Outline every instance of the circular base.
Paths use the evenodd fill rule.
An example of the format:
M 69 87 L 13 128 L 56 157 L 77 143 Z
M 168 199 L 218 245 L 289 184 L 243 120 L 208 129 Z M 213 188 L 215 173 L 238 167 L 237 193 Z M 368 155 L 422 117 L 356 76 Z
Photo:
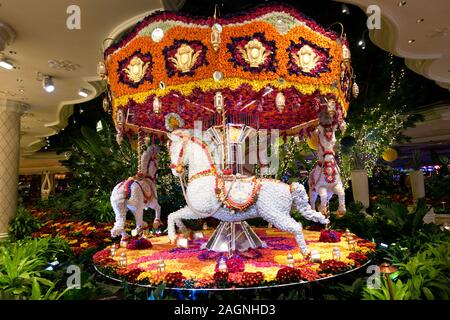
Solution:
M 170 243 L 167 236 L 154 237 L 149 240 L 154 244 L 151 248 L 142 250 L 121 248 L 117 249 L 114 257 L 110 257 L 110 247 L 98 252 L 93 256 L 96 269 L 99 273 L 115 281 L 126 281 L 131 284 L 144 287 L 153 288 L 162 283 L 166 283 L 166 289 L 187 290 L 194 290 L 201 289 L 214 291 L 227 290 L 251 290 L 298 285 L 332 278 L 355 271 L 368 263 L 368 257 L 374 250 L 375 244 L 359 238 L 354 235 L 355 245 L 349 246 L 343 234 L 333 231 L 334 235 L 343 236 L 339 242 L 320 242 L 321 231 L 303 230 L 309 249 L 316 252 L 315 259 L 320 258 L 321 262 L 313 262 L 305 260 L 299 251 L 295 238 L 292 234 L 271 228 L 255 228 L 254 230 L 267 245 L 265 248 L 251 249 L 244 252 L 236 252 L 230 259 L 226 253 L 209 251 L 203 248 L 213 230 L 198 231 L 193 234 L 196 240 L 189 240 L 187 248 L 177 247 Z M 217 281 L 218 261 L 227 258 L 228 272 L 226 283 Z M 337 247 L 340 253 L 340 261 L 333 260 L 333 250 Z M 259 280 L 249 283 L 243 279 L 254 276 Z M 119 267 L 119 262 L 126 258 L 126 267 Z M 295 268 L 289 268 L 289 259 L 291 264 Z M 159 270 L 163 263 L 164 271 Z

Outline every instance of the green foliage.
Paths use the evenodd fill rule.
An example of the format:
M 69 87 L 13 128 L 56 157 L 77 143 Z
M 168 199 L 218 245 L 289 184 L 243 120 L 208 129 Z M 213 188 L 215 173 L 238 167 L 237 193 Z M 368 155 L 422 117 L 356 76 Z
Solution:
M 332 224 L 332 228 L 345 230 L 343 229 L 349 228 L 353 232 L 364 238 L 368 238 L 369 239 L 373 237 L 375 232 L 376 226 L 374 217 L 365 213 L 363 204 L 359 202 L 352 202 L 347 205 L 347 213 L 341 218 L 337 218 L 333 213 L 331 218 Z
M 426 204 L 424 199 L 419 199 L 417 204 L 410 213 L 407 207 L 401 204 L 393 202 L 385 204 L 382 203 L 378 204 L 375 210 L 377 217 L 377 222 L 379 230 L 383 225 L 383 230 L 380 230 L 385 240 L 392 240 L 407 236 L 412 237 L 424 226 L 423 219 L 424 217 L 430 209 Z
M 36 218 L 25 208 L 21 206 L 18 206 L 16 214 L 11 221 L 9 227 L 9 232 L 11 236 L 15 239 L 19 240 L 31 236 L 31 234 L 39 229 L 42 225 L 40 221 Z
M 427 195 L 433 199 L 437 199 L 441 198 L 448 197 L 450 196 L 450 175 L 446 176 L 440 175 L 434 175 L 430 177 L 425 177 L 425 188 Z
M 276 176 L 282 180 L 290 183 L 294 181 L 299 181 L 303 183 L 303 184 L 307 184 L 307 176 L 303 177 L 299 177 L 299 173 L 301 170 L 305 170 L 309 172 L 312 168 L 312 164 L 308 163 L 305 159 L 304 154 L 308 153 L 310 150 L 308 146 L 305 141 L 300 142 L 296 142 L 294 137 L 288 137 L 285 143 L 282 138 L 279 139 L 279 149 L 278 153 L 279 159 L 279 166 L 278 171 Z
M 45 271 L 44 269 L 51 257 L 55 258 L 59 255 L 67 255 L 66 251 L 67 249 L 61 242 L 61 240 L 45 239 L 32 239 L 12 243 L 8 242 L 2 243 L 0 247 L 0 297 L 16 299 L 58 299 L 65 293 L 55 290 L 56 282 L 49 280 L 51 277 L 51 271 Z M 42 286 L 47 287 L 42 294 Z
M 415 300 L 424 299 L 429 300 L 440 299 L 449 300 L 450 288 L 448 285 L 450 282 L 450 245 L 446 242 L 438 244 L 425 244 L 420 252 L 410 258 L 403 256 L 407 260 L 403 263 L 398 263 L 398 272 L 394 274 L 397 280 L 391 281 L 393 294 L 395 300 Z M 364 288 L 364 298 L 371 300 L 386 300 L 390 299 L 389 290 L 387 282 L 383 277 L 380 289 L 374 289 Z

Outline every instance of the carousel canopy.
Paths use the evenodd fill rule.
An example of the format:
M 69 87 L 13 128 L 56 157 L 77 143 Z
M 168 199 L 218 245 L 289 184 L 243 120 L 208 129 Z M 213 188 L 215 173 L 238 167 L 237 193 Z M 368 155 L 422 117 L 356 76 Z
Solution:
M 348 46 L 345 36 L 323 28 L 290 6 L 262 6 L 246 13 L 223 17 L 200 18 L 172 12 L 155 12 L 141 21 L 128 33 L 105 50 L 106 75 L 114 119 L 119 133 L 124 134 L 131 128 L 145 128 L 156 133 L 162 133 L 179 128 L 194 128 L 194 121 L 202 121 L 204 129 L 223 123 L 244 123 L 256 129 L 278 129 L 288 135 L 299 134 L 311 123 L 317 120 L 321 105 L 331 100 L 336 104 L 336 121 L 342 120 L 348 108 L 352 76 Z

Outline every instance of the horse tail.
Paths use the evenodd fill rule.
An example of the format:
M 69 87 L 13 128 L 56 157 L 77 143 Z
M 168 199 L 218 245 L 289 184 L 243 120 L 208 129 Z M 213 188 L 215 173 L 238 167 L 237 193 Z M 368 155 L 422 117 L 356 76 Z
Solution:
M 312 209 L 310 205 L 308 196 L 305 189 L 303 185 L 297 182 L 293 182 L 290 187 L 293 203 L 302 216 L 309 220 L 320 223 L 324 224 L 328 224 L 329 220 L 325 216 L 318 212 Z

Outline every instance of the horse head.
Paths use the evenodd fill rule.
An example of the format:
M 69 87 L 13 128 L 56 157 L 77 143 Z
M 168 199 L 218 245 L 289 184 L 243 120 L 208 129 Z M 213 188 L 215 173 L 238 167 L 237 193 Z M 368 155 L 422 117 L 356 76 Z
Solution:
M 183 130 L 179 129 L 174 131 L 171 133 L 166 133 L 169 139 L 168 144 L 168 148 L 169 154 L 171 161 L 170 167 L 172 172 L 175 176 L 179 176 L 183 174 L 186 168 L 187 164 L 186 150 L 186 146 L 191 136 L 189 130 Z

